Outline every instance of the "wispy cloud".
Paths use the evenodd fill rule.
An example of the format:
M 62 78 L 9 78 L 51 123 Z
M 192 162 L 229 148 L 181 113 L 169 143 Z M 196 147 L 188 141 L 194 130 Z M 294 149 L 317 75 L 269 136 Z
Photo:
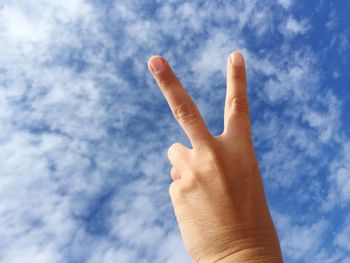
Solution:
M 173 118 L 155 83 L 147 70 L 147 60 L 150 55 L 161 54 L 168 59 L 184 85 L 197 102 L 211 130 L 215 133 L 221 132 L 223 106 L 225 91 L 226 57 L 234 48 L 244 52 L 248 66 L 250 99 L 255 141 L 266 188 L 287 262 L 307 262 L 312 255 L 319 262 L 345 262 L 349 254 L 345 235 L 348 231 L 346 212 L 341 214 L 342 228 L 335 237 L 330 237 L 333 216 L 339 215 L 339 204 L 343 210 L 348 207 L 349 157 L 348 137 L 344 135 L 341 119 L 343 101 L 323 78 L 320 58 L 303 37 L 316 28 L 311 17 L 296 16 L 293 10 L 297 4 L 292 1 L 241 1 L 223 3 L 219 1 L 202 2 L 90 1 L 77 0 L 59 3 L 37 0 L 33 1 L 9 1 L 0 7 L 0 100 L 0 257 L 6 262 L 179 262 L 190 262 L 180 237 L 168 194 L 170 168 L 166 158 L 166 148 L 176 141 L 189 143 Z
M 306 33 L 309 29 L 310 26 L 306 19 L 298 21 L 294 17 L 290 16 L 285 22 L 283 27 L 281 29 L 281 33 L 282 33 L 287 36 L 296 35 L 301 34 L 302 35 Z

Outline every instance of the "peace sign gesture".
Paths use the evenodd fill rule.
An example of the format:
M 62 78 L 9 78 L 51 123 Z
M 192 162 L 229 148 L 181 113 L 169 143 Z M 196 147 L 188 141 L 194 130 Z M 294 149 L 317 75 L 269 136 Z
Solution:
M 194 147 L 202 141 L 208 140 L 213 137 L 208 130 L 201 115 L 192 99 L 183 87 L 170 67 L 167 61 L 162 56 L 152 56 L 149 61 L 149 67 L 162 91 L 176 119 L 187 135 Z M 234 64 L 228 63 L 227 74 L 227 90 L 225 110 L 225 125 L 224 134 L 230 132 L 235 128 L 244 128 L 246 133 L 250 135 L 250 124 L 248 110 L 248 102 L 246 88 L 245 67 L 239 65 L 243 65 L 243 57 L 238 53 L 234 53 L 231 57 Z M 233 120 L 234 116 L 240 118 L 244 123 L 238 122 Z M 236 65 L 234 70 L 232 70 L 232 65 Z M 237 126 L 238 123 L 244 124 L 238 127 Z
M 282 262 L 282 257 L 277 235 L 269 212 L 264 191 L 259 168 L 255 155 L 251 135 L 251 127 L 249 115 L 245 63 L 242 55 L 234 51 L 229 57 L 227 63 L 227 86 L 224 117 L 224 132 L 218 136 L 213 136 L 209 131 L 195 103 L 183 87 L 166 60 L 160 56 L 154 56 L 149 59 L 148 66 L 162 91 L 176 119 L 188 137 L 193 147 L 190 149 L 179 143 L 173 144 L 168 151 L 168 157 L 172 165 L 171 174 L 173 181 L 170 186 L 169 191 L 175 213 L 185 245 L 194 262 Z

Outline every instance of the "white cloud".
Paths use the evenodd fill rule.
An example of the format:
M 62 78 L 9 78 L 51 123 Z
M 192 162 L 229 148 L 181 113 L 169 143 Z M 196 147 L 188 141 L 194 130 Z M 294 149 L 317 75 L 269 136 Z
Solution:
M 333 5 L 331 5 L 331 9 L 328 15 L 328 19 L 325 25 L 328 30 L 333 30 L 337 27 L 338 23 L 338 19 L 337 16 L 336 11 Z
M 3 33 L 7 39 L 15 39 L 18 41 L 35 42 L 40 41 L 44 41 L 48 39 L 50 29 L 48 24 L 44 23 L 41 21 L 34 21 L 30 20 L 27 16 L 18 9 L 9 7 L 5 7 L 5 8 L 1 10 L 0 17 L 3 20 L 2 25 Z
M 286 261 L 289 260 L 296 262 L 304 258 L 313 258 L 314 255 L 317 254 L 322 244 L 323 236 L 326 229 L 329 223 L 325 220 L 321 219 L 315 222 L 307 224 L 297 224 L 297 220 L 293 220 L 291 216 L 290 216 L 273 211 L 274 221 L 278 230 L 279 234 L 280 241 L 283 248 L 283 253 Z
M 348 206 L 350 199 L 350 143 L 347 141 L 342 141 L 343 145 L 340 145 L 339 153 L 336 154 L 337 158 L 334 159 L 330 165 L 330 176 L 328 177 L 329 189 L 326 200 L 322 205 L 323 209 L 328 211 L 335 206 Z
M 330 48 L 333 48 L 338 54 L 343 55 L 346 57 L 348 49 L 349 49 L 350 43 L 348 34 L 344 32 L 344 33 L 334 33 L 330 43 Z
M 104 107 L 101 107 L 99 93 L 94 77 L 98 76 L 94 70 L 93 75 L 77 74 L 74 69 L 63 65 L 62 61 L 67 54 L 62 54 L 64 44 L 70 43 L 72 48 L 82 45 L 80 38 L 84 39 L 84 34 L 77 35 L 75 24 L 86 23 L 85 40 L 95 29 L 97 23 L 84 2 L 79 1 L 57 4 L 38 1 L 29 5 L 26 1 L 7 2 L 0 12 L 1 50 L 8 50 L 0 55 L 3 73 L 0 78 L 0 93 L 3 111 L 1 115 L 1 174 L 0 185 L 2 201 L 0 205 L 2 246 L 0 250 L 1 256 L 6 262 L 63 262 L 70 253 L 63 254 L 63 250 L 82 229 L 74 217 L 83 213 L 87 202 L 99 191 L 101 175 L 90 170 L 93 165 L 90 155 L 91 147 L 90 140 L 98 140 L 107 135 L 102 124 L 106 119 Z M 103 47 L 103 39 L 99 39 L 100 35 L 95 34 L 94 39 Z M 86 47 L 86 60 L 92 55 Z M 55 58 L 59 53 L 60 59 Z M 85 200 L 81 202 L 83 196 Z
M 350 252 L 350 218 L 348 217 L 345 221 L 340 230 L 336 235 L 335 240 L 334 238 L 334 243 L 340 247 L 344 249 L 348 252 Z
M 336 135 L 340 128 L 339 122 L 341 107 L 338 99 L 329 91 L 320 91 L 321 82 L 313 54 L 308 50 L 295 52 L 288 55 L 288 48 L 285 56 L 281 55 L 272 62 L 263 62 L 272 68 L 265 72 L 260 65 L 258 57 L 253 62 L 253 69 L 256 74 L 261 73 L 268 76 L 263 89 L 257 89 L 257 95 L 262 101 L 271 107 L 271 111 L 266 111 L 258 117 L 253 129 L 257 145 L 269 145 L 260 159 L 263 171 L 263 175 L 270 179 L 268 184 L 290 187 L 304 176 L 313 176 L 319 173 L 324 161 L 319 157 L 326 153 L 320 145 L 328 143 L 337 144 Z M 310 158 L 319 163 L 311 165 Z M 299 168 L 304 167 L 302 172 Z M 261 105 L 256 104 L 261 107 L 266 104 Z
M 278 3 L 285 9 L 289 9 L 293 4 L 293 0 L 277 0 Z
M 286 21 L 284 25 L 281 29 L 281 31 L 285 36 L 298 35 L 298 34 L 302 35 L 306 33 L 310 28 L 310 24 L 309 23 L 306 19 L 302 20 L 298 20 L 291 16 L 289 16 Z
M 238 49 L 244 53 L 248 67 L 252 108 L 256 109 L 254 126 L 259 149 L 264 149 L 262 164 L 263 176 L 276 187 L 297 187 L 305 203 L 313 197 L 300 182 L 316 176 L 326 161 L 322 159 L 326 142 L 332 144 L 339 136 L 339 102 L 331 91 L 318 96 L 321 84 L 313 53 L 306 49 L 293 53 L 288 45 L 280 49 L 251 49 L 247 42 L 263 37 L 270 32 L 277 33 L 276 25 L 281 24 L 287 41 L 300 34 L 305 34 L 310 27 L 306 19 L 296 20 L 292 15 L 273 17 L 274 7 L 259 1 L 249 1 L 221 4 L 215 2 L 193 3 L 164 2 L 154 10 L 149 10 L 149 2 L 111 2 L 108 10 L 82 0 L 54 2 L 36 1 L 10 1 L 0 9 L 0 48 L 7 51 L 0 54 L 0 148 L 0 238 L 2 243 L 0 254 L 7 262 L 22 262 L 26 259 L 36 262 L 64 262 L 69 260 L 92 262 L 149 262 L 150 257 L 156 262 L 191 262 L 181 240 L 168 196 L 169 168 L 166 158 L 166 148 L 175 140 L 185 140 L 147 70 L 147 58 L 154 53 L 161 53 L 171 62 L 182 81 L 197 100 L 205 117 L 211 125 L 218 122 L 218 105 L 223 106 L 226 58 L 231 50 Z M 291 258 L 300 260 L 307 254 L 313 243 L 321 242 L 326 224 L 323 220 L 307 224 L 298 224 L 287 217 L 280 216 L 284 251 Z M 334 164 L 332 181 L 342 198 L 347 201 L 345 164 L 348 160 L 344 157 L 342 164 Z M 292 1 L 278 1 L 287 11 L 292 5 Z M 330 258 L 328 249 L 318 253 Z M 313 194 L 322 186 L 313 184 Z M 252 31 L 248 39 L 243 31 Z M 311 158 L 317 165 L 308 162 Z

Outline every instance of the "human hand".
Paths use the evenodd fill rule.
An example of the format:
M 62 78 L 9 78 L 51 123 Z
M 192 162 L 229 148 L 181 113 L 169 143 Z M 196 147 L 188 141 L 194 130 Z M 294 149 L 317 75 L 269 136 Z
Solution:
M 249 115 L 245 64 L 242 55 L 237 52 L 233 52 L 227 62 L 227 86 L 224 116 L 224 132 L 217 136 L 211 135 L 199 111 L 194 102 L 182 86 L 165 59 L 160 56 L 154 56 L 149 59 L 148 66 L 161 89 L 176 119 L 187 135 L 192 145 L 192 150 L 179 143 L 173 144 L 168 151 L 168 157 L 172 165 L 171 174 L 173 181 L 170 185 L 169 191 L 180 230 L 185 246 L 194 262 L 283 262 L 277 234 L 268 208 L 259 167 L 255 154 L 251 134 L 251 127 Z

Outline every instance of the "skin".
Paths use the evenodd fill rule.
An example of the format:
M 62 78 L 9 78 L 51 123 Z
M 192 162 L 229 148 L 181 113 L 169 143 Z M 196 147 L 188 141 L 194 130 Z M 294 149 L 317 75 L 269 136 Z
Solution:
M 207 263 L 218 262 L 283 262 L 279 241 L 268 207 L 258 163 L 255 153 L 251 133 L 251 126 L 249 114 L 245 64 L 243 56 L 238 52 L 234 52 L 227 58 L 227 85 L 224 116 L 224 130 L 222 134 L 214 136 L 210 133 L 194 101 L 185 90 L 171 68 L 168 62 L 161 56 L 152 56 L 148 62 L 148 67 L 158 84 L 170 107 L 176 119 L 188 137 L 192 145 L 191 149 L 179 143 L 172 144 L 168 150 L 168 157 L 172 166 L 170 174 L 173 180 L 169 188 L 169 192 L 185 247 L 192 258 L 193 262 Z

